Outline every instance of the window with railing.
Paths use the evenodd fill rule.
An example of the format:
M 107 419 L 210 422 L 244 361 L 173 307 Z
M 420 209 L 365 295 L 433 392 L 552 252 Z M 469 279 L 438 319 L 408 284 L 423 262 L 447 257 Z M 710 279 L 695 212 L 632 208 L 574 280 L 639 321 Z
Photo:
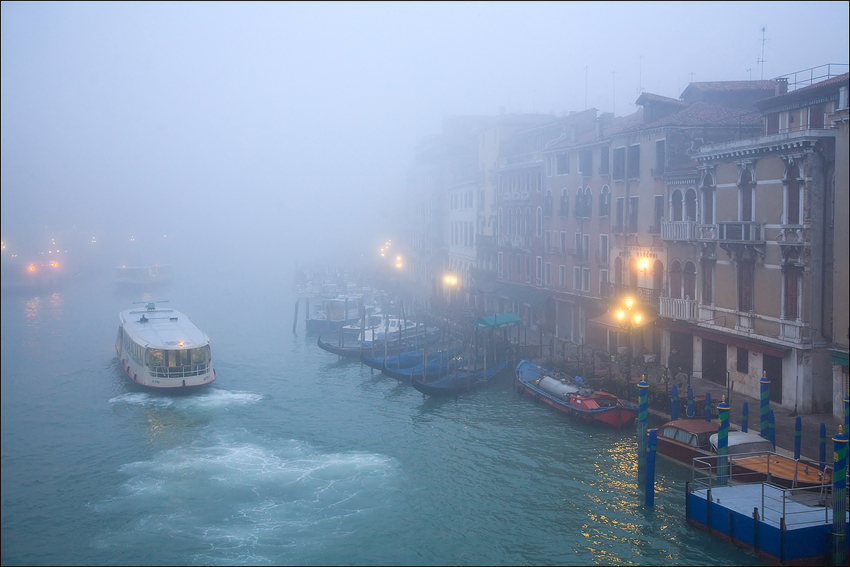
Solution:
M 640 178 L 640 144 L 633 144 L 628 149 L 629 154 L 628 157 L 627 174 L 630 179 Z
M 610 213 L 610 206 L 611 198 L 610 191 L 609 187 L 606 185 L 602 187 L 602 191 L 599 196 L 599 217 L 608 217 Z
M 600 147 L 600 155 L 599 174 L 606 175 L 609 173 L 609 154 L 610 150 L 609 146 L 605 145 L 605 146 Z

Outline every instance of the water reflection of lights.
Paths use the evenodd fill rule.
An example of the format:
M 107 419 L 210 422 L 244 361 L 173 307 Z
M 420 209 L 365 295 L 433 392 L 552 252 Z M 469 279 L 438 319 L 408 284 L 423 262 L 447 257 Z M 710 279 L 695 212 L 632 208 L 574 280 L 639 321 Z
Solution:
M 25 317 L 29 319 L 37 317 L 41 298 L 37 296 L 33 297 L 26 302 L 26 307 L 24 311 Z

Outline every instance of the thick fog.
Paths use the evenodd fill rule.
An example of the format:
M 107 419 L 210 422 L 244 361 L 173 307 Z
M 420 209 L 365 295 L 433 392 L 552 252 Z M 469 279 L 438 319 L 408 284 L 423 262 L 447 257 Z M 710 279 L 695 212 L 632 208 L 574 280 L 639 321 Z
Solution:
M 847 2 L 727 3 L 29 3 L 2 2 L 2 236 L 6 253 L 34 254 L 54 245 L 63 250 L 95 245 L 118 261 L 157 262 L 185 260 L 291 265 L 314 258 L 331 260 L 375 253 L 378 243 L 398 236 L 402 224 L 405 171 L 412 165 L 415 145 L 423 136 L 439 133 L 443 116 L 451 114 L 494 115 L 504 112 L 562 113 L 593 107 L 602 112 L 631 113 L 641 90 L 676 98 L 690 81 L 765 79 L 827 63 L 848 63 L 848 6 Z

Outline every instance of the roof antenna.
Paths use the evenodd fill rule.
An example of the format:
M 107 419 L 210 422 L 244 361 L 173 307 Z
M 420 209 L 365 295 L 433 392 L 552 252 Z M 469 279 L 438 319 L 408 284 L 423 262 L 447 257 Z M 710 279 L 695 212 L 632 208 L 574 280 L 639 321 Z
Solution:
M 763 36 L 761 41 L 762 45 L 761 58 L 758 59 L 757 62 L 761 67 L 761 80 L 763 80 L 763 74 L 764 76 L 763 69 L 764 71 L 763 63 L 765 62 L 764 55 L 764 47 L 767 40 L 765 37 L 766 27 L 762 27 L 761 29 Z

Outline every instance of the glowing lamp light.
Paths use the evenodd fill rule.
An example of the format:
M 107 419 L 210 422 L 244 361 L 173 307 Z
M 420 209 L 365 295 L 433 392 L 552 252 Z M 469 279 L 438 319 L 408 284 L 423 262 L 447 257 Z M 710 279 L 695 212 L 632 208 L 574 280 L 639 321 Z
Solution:
M 35 270 L 35 267 L 32 265 L 30 265 L 28 269 L 31 273 L 32 272 Z
M 625 314 L 623 310 L 619 310 L 617 313 L 617 318 L 621 321 L 623 321 L 625 317 Z
M 634 316 L 634 320 L 635 324 L 639 324 L 641 320 L 641 315 L 639 314 L 635 314 Z
M 628 297 L 625 301 L 626 305 L 630 310 L 633 304 L 633 299 L 630 297 Z
M 183 347 L 184 343 L 181 341 L 180 343 L 179 341 L 179 346 L 182 347 Z
M 642 272 L 646 272 L 648 268 L 648 262 L 645 260 L 641 260 L 639 264 L 638 265 L 639 270 Z

